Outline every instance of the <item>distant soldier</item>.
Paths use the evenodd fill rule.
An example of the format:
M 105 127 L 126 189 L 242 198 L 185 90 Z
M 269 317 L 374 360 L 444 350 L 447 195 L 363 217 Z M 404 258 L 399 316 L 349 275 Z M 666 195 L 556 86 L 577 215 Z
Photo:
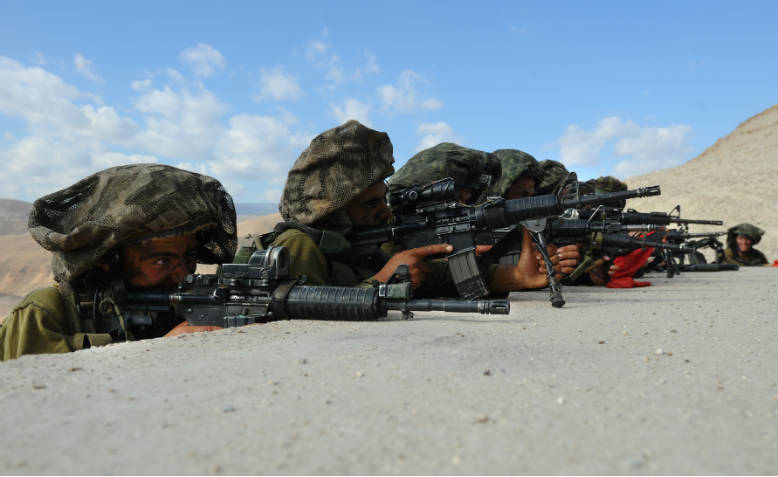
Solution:
M 189 274 L 194 272 L 197 263 L 221 263 L 231 261 L 237 244 L 235 209 L 231 198 L 219 182 L 213 178 L 164 165 L 152 164 L 137 164 L 111 168 L 96 173 L 69 187 L 36 200 L 29 221 L 29 232 L 41 246 L 53 253 L 51 266 L 57 285 L 30 292 L 0 325 L 0 360 L 14 359 L 24 354 L 61 353 L 123 341 L 158 337 L 168 334 L 210 330 L 214 327 L 190 327 L 180 319 L 162 314 L 157 322 L 138 324 L 127 322 L 112 293 L 124 289 L 171 290 Z
M 768 262 L 764 254 L 752 247 L 759 243 L 765 231 L 757 226 L 747 223 L 742 223 L 728 229 L 727 236 L 727 248 L 723 252 L 719 251 L 717 254 L 717 263 L 726 263 L 747 266 L 755 266 L 767 264 Z
M 421 151 L 412 157 L 392 176 L 387 185 L 390 193 L 399 189 L 425 184 L 449 177 L 454 178 L 458 201 L 467 204 L 483 202 L 485 192 L 490 185 L 495 183 L 501 177 L 501 170 L 500 161 L 490 153 L 468 148 L 452 143 L 441 143 L 433 147 Z

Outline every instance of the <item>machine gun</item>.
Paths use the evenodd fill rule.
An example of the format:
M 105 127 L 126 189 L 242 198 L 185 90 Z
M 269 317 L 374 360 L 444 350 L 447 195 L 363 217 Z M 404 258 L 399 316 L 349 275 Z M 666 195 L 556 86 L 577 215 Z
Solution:
M 545 240 L 534 230 L 544 230 L 544 218 L 557 216 L 567 209 L 600 204 L 623 199 L 659 195 L 661 191 L 659 185 L 626 191 L 570 197 L 552 194 L 516 199 L 491 198 L 486 203 L 470 206 L 456 202 L 454 179 L 447 178 L 429 184 L 402 189 L 389 194 L 389 202 L 395 211 L 393 223 L 385 226 L 371 227 L 357 231 L 347 237 L 351 245 L 350 253 L 370 254 L 384 242 L 393 242 L 406 249 L 441 243 L 451 244 L 454 250 L 447 258 L 450 271 L 460 297 L 473 299 L 485 296 L 489 291 L 476 259 L 475 252 L 476 245 L 494 245 L 493 231 L 521 223 L 532 233 L 540 252 L 543 256 L 552 293 L 551 299 L 554 306 L 559 307 L 564 304 L 545 245 Z
M 114 322 L 112 335 L 117 339 L 131 339 L 133 332 L 152 326 L 161 314 L 170 314 L 193 325 L 232 327 L 284 319 L 373 320 L 387 316 L 389 311 L 400 311 L 405 319 L 411 318 L 414 311 L 434 311 L 489 314 L 509 314 L 509 300 L 485 300 L 469 301 L 450 299 L 412 299 L 412 285 L 407 266 L 401 265 L 388 282 L 371 287 L 307 286 L 303 284 L 305 279 L 288 277 L 290 259 L 287 247 L 271 247 L 254 253 L 247 264 L 223 264 L 220 274 L 189 275 L 185 281 L 180 283 L 177 290 L 168 293 L 128 290 L 115 286 L 99 290 L 93 303 L 81 304 L 100 314 L 100 319 Z

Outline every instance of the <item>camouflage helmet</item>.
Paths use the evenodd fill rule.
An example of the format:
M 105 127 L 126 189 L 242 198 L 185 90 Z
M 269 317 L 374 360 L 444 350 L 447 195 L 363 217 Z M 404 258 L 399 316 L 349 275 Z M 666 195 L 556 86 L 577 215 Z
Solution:
M 196 259 L 201 263 L 224 263 L 232 260 L 237 244 L 236 213 L 232 199 L 219 182 L 210 177 L 160 164 L 133 164 L 106 169 L 81 180 L 72 186 L 35 200 L 29 219 L 28 227 L 32 236 L 43 248 L 52 252 L 52 270 L 57 281 L 67 281 L 78 277 L 97 264 L 108 251 L 126 244 L 146 239 L 196 232 L 199 245 Z
M 547 159 L 540 162 L 539 166 L 543 175 L 542 182 L 535 187 L 536 194 L 540 195 L 553 193 L 558 186 L 569 177 L 574 179 L 574 177 L 561 162 Z
M 595 179 L 591 179 L 585 182 L 592 186 L 595 193 L 616 192 L 629 190 L 627 184 L 612 176 L 602 176 Z
M 347 234 L 351 230 L 352 224 L 344 208 L 350 201 L 372 185 L 393 173 L 393 147 L 387 134 L 367 128 L 355 120 L 351 120 L 339 126 L 319 134 L 301 154 L 290 169 L 278 209 L 285 220 Z
M 536 159 L 531 155 L 520 150 L 514 149 L 500 149 L 491 153 L 501 160 L 502 174 L 499 180 L 495 181 L 489 189 L 488 194 L 493 195 L 504 196 L 510 188 L 513 183 L 523 175 L 530 177 L 535 180 L 536 185 L 540 184 L 542 180 L 542 172 Z
M 752 245 L 758 244 L 765 232 L 764 230 L 750 223 L 741 223 L 728 229 L 727 234 L 727 242 L 733 250 L 736 245 L 736 236 L 741 235 L 746 236 L 752 240 Z
M 453 177 L 457 188 L 472 189 L 474 193 L 471 201 L 477 201 L 488 185 L 498 179 L 501 173 L 501 167 L 497 158 L 491 154 L 483 151 L 468 148 L 452 143 L 441 143 L 433 147 L 421 151 L 409 159 L 391 178 L 388 184 L 389 192 L 412 186 L 425 184 L 448 177 Z
M 591 179 L 585 182 L 579 183 L 579 192 L 582 194 L 599 194 L 629 190 L 627 184 L 612 176 L 601 176 L 595 179 Z M 622 209 L 626 206 L 626 199 L 620 199 L 622 200 L 610 201 L 608 205 Z

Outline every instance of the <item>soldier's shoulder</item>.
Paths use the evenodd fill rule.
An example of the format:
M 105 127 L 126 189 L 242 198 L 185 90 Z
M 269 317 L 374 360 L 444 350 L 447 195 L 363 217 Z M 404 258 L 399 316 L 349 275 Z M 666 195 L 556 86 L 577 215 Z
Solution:
M 63 301 L 60 293 L 57 287 L 49 287 L 39 288 L 28 293 L 14 309 L 13 312 L 23 308 L 34 307 L 53 311 L 59 313 L 64 313 L 64 308 Z

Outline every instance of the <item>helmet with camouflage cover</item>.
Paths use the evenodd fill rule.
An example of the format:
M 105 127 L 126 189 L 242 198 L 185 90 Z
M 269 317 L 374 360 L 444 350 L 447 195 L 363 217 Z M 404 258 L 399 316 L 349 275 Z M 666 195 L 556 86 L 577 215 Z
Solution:
M 548 159 L 539 162 L 539 166 L 543 175 L 541 183 L 536 186 L 536 194 L 541 195 L 553 193 L 556 188 L 567 179 L 576 180 L 575 173 L 570 173 L 564 165 L 560 162 Z
M 601 176 L 595 179 L 591 179 L 581 184 L 579 190 L 582 194 L 598 194 L 623 191 L 629 190 L 627 184 L 612 176 Z M 613 201 L 609 205 L 623 209 L 626 205 L 626 200 L 622 199 L 623 200 Z
M 628 190 L 627 184 L 612 176 L 602 176 L 595 179 L 591 179 L 585 182 L 592 186 L 594 190 L 594 193 L 600 193 L 624 191 Z
M 393 147 L 387 134 L 368 128 L 353 119 L 315 137 L 294 163 L 289 173 L 279 206 L 279 211 L 285 220 L 345 234 L 351 230 L 352 224 L 344 208 L 351 200 L 369 187 L 393 173 Z
M 520 150 L 514 149 L 500 149 L 491 153 L 501 161 L 502 173 L 500 178 L 492 184 L 488 192 L 491 195 L 505 196 L 512 184 L 523 175 L 530 177 L 535 180 L 536 186 L 541 183 L 543 176 L 537 160 L 531 155 Z
M 501 167 L 498 159 L 491 154 L 483 151 L 468 148 L 452 143 L 441 143 L 433 147 L 421 151 L 409 159 L 391 178 L 388 184 L 389 192 L 408 187 L 425 184 L 449 177 L 454 179 L 457 189 L 469 189 L 473 191 L 470 202 L 474 202 L 478 200 L 486 188 L 500 177 Z
M 727 242 L 730 248 L 736 249 L 736 239 L 739 234 L 747 237 L 752 240 L 752 245 L 758 244 L 765 232 L 764 230 L 750 223 L 741 223 L 728 229 L 727 234 Z
M 52 270 L 57 281 L 67 281 L 78 277 L 97 264 L 108 251 L 126 244 L 148 239 L 195 232 L 199 245 L 196 259 L 201 263 L 222 263 L 232 260 L 237 244 L 236 213 L 232 199 L 219 182 L 210 177 L 160 164 L 133 164 L 106 169 L 81 180 L 72 186 L 35 200 L 29 219 L 29 230 L 33 238 L 45 249 L 53 252 Z

